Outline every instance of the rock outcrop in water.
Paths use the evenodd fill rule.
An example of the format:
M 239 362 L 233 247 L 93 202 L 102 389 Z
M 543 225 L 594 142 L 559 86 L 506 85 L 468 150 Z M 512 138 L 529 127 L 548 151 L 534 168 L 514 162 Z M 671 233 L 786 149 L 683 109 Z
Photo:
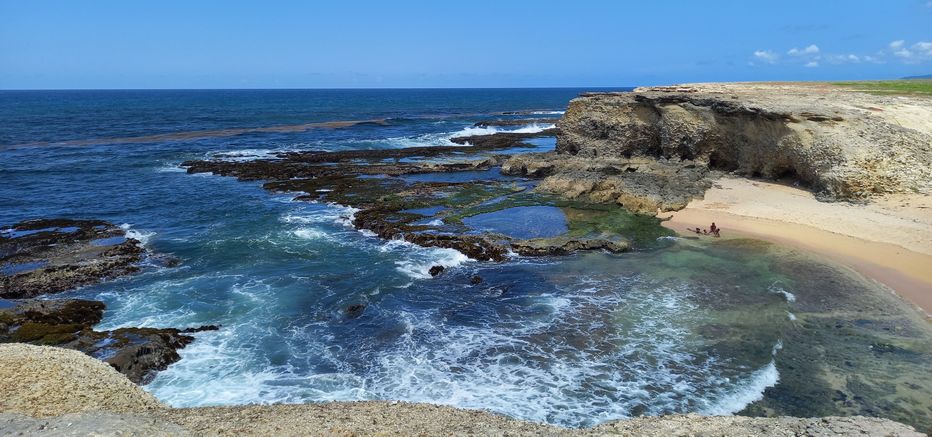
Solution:
M 63 300 L 45 300 L 32 298 L 66 291 L 138 272 L 144 258 L 171 265 L 175 260 L 164 257 L 150 257 L 139 241 L 126 236 L 125 230 L 108 222 L 97 220 L 44 219 L 18 223 L 3 230 L 0 236 L 0 337 L 0 343 L 12 342 L 54 346 L 77 350 L 104 361 L 136 383 L 148 383 L 155 373 L 180 359 L 177 351 L 194 340 L 188 333 L 218 328 L 210 326 L 185 330 L 169 328 L 122 328 L 111 331 L 97 331 L 92 328 L 102 321 L 105 306 L 103 302 L 71 299 Z
M 298 200 L 333 202 L 359 209 L 352 219 L 353 225 L 388 240 L 404 240 L 421 246 L 454 249 L 473 259 L 503 261 L 511 251 L 524 255 L 562 255 L 581 250 L 628 251 L 632 245 L 622 237 L 589 221 L 583 220 L 576 232 L 556 238 L 523 239 L 489 231 L 476 231 L 463 224 L 464 218 L 521 205 L 553 204 L 553 200 L 539 195 L 526 193 L 528 187 L 517 179 L 501 180 L 493 174 L 474 174 L 478 172 L 493 170 L 516 151 L 535 147 L 526 140 L 556 135 L 555 128 L 529 132 L 506 132 L 450 138 L 451 142 L 460 146 L 429 146 L 398 149 L 327 151 L 305 151 L 280 153 L 275 158 L 249 161 L 201 160 L 182 163 L 190 174 L 206 172 L 248 180 L 265 180 L 264 188 L 279 192 L 300 192 Z M 433 210 L 429 215 L 420 214 L 417 210 Z
M 18 223 L 0 232 L 0 299 L 27 298 L 64 291 L 133 273 L 139 270 L 138 264 L 143 258 L 145 251 L 138 240 L 126 237 L 124 230 L 107 222 L 95 220 L 44 219 Z
M 101 301 L 70 300 L 20 300 L 11 308 L 0 309 L 0 343 L 13 342 L 55 346 L 77 350 L 104 361 L 136 383 L 146 383 L 153 377 L 156 371 L 165 369 L 170 364 L 180 359 L 177 351 L 193 341 L 193 337 L 184 333 L 198 330 L 183 331 L 170 328 L 122 328 L 111 331 L 97 331 L 92 328 L 102 320 L 105 306 Z
M 885 114 L 878 106 L 901 98 L 900 105 L 926 105 L 925 97 L 891 97 L 856 93 L 817 84 L 704 84 L 683 86 L 639 88 L 629 93 L 589 93 L 572 100 L 561 122 L 555 153 L 514 157 L 503 166 L 508 173 L 546 176 L 539 189 L 572 198 L 618 203 L 643 213 L 683 208 L 689 199 L 701 196 L 716 172 L 724 171 L 752 177 L 787 178 L 810 187 L 829 200 L 862 199 L 889 192 L 932 192 L 932 141 L 926 121 Z

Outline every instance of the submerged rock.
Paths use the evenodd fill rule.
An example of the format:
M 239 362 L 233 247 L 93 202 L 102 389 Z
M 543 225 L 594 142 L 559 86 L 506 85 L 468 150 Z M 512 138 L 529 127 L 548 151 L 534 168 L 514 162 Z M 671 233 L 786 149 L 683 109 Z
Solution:
M 344 313 L 348 319 L 353 319 L 357 318 L 362 315 L 365 310 L 366 305 L 362 304 L 353 304 L 345 308 Z

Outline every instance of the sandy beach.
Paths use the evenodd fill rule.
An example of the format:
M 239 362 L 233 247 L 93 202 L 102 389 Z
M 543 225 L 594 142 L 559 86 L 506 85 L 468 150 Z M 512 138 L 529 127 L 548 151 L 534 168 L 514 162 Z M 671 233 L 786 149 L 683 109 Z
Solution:
M 696 227 L 707 228 L 714 221 L 722 230 L 722 238 L 751 237 L 809 251 L 846 266 L 886 286 L 905 299 L 915 304 L 929 316 L 932 312 L 932 200 L 929 196 L 900 194 L 887 196 L 864 204 L 837 202 L 819 202 L 811 192 L 788 185 L 726 176 L 718 180 L 702 199 L 690 202 L 687 207 L 677 212 L 660 214 L 666 227 L 683 234 Z

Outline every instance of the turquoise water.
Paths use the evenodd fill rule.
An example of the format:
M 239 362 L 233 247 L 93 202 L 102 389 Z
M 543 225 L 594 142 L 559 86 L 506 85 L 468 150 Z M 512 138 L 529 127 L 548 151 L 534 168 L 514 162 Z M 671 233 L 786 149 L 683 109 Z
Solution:
M 265 192 L 258 183 L 205 175 L 187 175 L 178 163 L 200 158 L 253 159 L 284 150 L 335 150 L 445 145 L 452 136 L 546 127 L 473 128 L 475 122 L 492 118 L 532 118 L 561 111 L 580 90 L 375 90 L 0 92 L 0 225 L 40 217 L 95 218 L 121 224 L 152 250 L 181 258 L 180 267 L 147 267 L 142 274 L 72 292 L 66 295 L 104 300 L 108 307 L 101 329 L 129 326 L 188 327 L 220 323 L 221 331 L 196 333 L 197 341 L 180 352 L 183 357 L 145 388 L 167 403 L 178 406 L 369 399 L 394 399 L 487 409 L 515 417 L 578 427 L 636 415 L 687 412 L 726 414 L 740 411 L 778 383 L 780 350 L 794 305 L 776 288 L 801 297 L 814 290 L 793 288 L 793 272 L 777 272 L 780 261 L 761 249 L 709 248 L 692 240 L 666 239 L 657 249 L 618 255 L 595 253 L 559 258 L 515 258 L 503 263 L 479 263 L 449 249 L 425 249 L 401 242 L 380 240 L 350 227 L 353 210 L 342 206 L 292 201 L 292 196 Z M 505 216 L 475 216 L 466 220 L 511 234 L 544 236 L 566 227 L 558 207 Z M 307 123 L 383 119 L 385 125 L 361 124 L 335 129 Z M 499 176 L 493 170 L 455 175 L 466 180 Z M 723 335 L 739 323 L 748 334 L 725 341 Z M 538 139 L 530 150 L 553 148 L 553 139 Z M 442 276 L 431 278 L 427 269 L 438 264 L 448 267 Z M 407 178 L 446 180 L 451 175 L 421 175 Z M 363 312 L 346 311 L 352 305 L 365 305 Z M 470 284 L 474 274 L 484 278 L 480 285 Z M 734 316 L 750 308 L 750 319 Z M 499 115 L 508 111 L 529 112 L 525 115 Z

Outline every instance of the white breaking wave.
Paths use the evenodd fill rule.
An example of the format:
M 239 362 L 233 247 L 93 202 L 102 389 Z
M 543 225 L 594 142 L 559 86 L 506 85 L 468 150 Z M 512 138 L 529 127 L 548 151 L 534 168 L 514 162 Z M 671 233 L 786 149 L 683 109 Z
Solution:
M 207 152 L 207 159 L 217 159 L 227 161 L 241 162 L 262 159 L 268 159 L 275 158 L 275 154 L 280 152 L 283 150 L 263 149 L 242 149 L 240 150 Z
M 553 111 L 535 111 L 531 112 L 531 114 L 536 115 L 560 115 L 565 114 L 565 111 L 555 110 Z
M 490 135 L 498 133 L 538 133 L 556 126 L 553 124 L 541 124 L 534 123 L 512 129 L 505 129 L 498 127 L 491 126 L 483 127 L 466 127 L 458 131 L 453 132 L 435 133 L 426 134 L 410 137 L 393 137 L 381 139 L 358 141 L 355 143 L 364 144 L 370 144 L 374 146 L 394 148 L 405 148 L 435 146 L 457 146 L 461 145 L 451 141 L 453 138 L 480 135 Z
M 313 228 L 301 228 L 292 231 L 292 234 L 300 238 L 310 240 L 325 239 L 329 237 L 327 233 L 321 230 Z
M 479 135 L 489 135 L 499 133 L 538 133 L 556 126 L 552 124 L 545 124 L 531 123 L 527 125 L 511 129 L 491 126 L 485 127 L 466 127 L 458 131 L 433 133 L 404 137 L 393 137 L 378 139 L 356 140 L 349 141 L 354 145 L 375 148 L 405 148 L 435 146 L 457 146 L 461 145 L 451 141 L 452 138 Z M 285 147 L 270 149 L 250 149 L 211 151 L 206 154 L 207 159 L 237 162 L 243 162 L 264 159 L 276 159 L 278 153 L 286 152 L 310 147 L 310 144 L 295 144 Z M 312 147 L 330 150 L 327 144 L 317 144 Z M 186 171 L 180 167 L 178 171 Z
M 151 238 L 157 234 L 154 232 L 148 232 L 132 229 L 130 224 L 125 223 L 120 225 L 120 228 L 124 230 L 126 237 L 137 240 L 144 246 L 147 245 Z
M 742 410 L 748 405 L 759 400 L 763 399 L 763 393 L 767 388 L 775 386 L 779 381 L 779 373 L 773 359 L 768 364 L 752 373 L 743 384 L 738 384 L 734 391 L 729 393 L 717 401 L 715 405 L 702 410 L 699 414 L 708 415 L 731 415 Z
M 154 170 L 159 173 L 182 173 L 186 172 L 186 169 L 176 164 L 170 164 L 158 167 Z
M 355 208 L 331 203 L 327 204 L 327 208 L 309 211 L 293 212 L 286 214 L 280 218 L 281 222 L 292 224 L 307 224 L 330 223 L 338 224 L 347 227 L 352 227 L 352 223 L 359 209 Z
M 396 270 L 414 279 L 430 279 L 429 269 L 434 266 L 439 265 L 447 269 L 457 267 L 471 260 L 466 255 L 454 249 L 443 248 L 423 247 L 401 240 L 391 240 L 380 246 L 378 250 L 382 252 L 388 252 L 399 251 L 405 253 L 405 259 L 396 261 Z

